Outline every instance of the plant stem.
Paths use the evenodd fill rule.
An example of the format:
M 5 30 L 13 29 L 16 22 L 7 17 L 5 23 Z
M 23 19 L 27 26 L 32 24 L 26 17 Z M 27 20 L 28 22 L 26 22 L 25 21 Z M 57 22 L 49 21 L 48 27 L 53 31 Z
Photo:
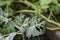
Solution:
M 60 28 L 59 27 L 55 28 L 51 28 L 47 27 L 48 30 L 60 30 Z
M 32 10 L 18 10 L 20 11 L 16 11 L 15 13 L 24 12 L 34 12 L 32 13 L 36 12 Z
M 50 20 L 44 16 L 42 14 L 41 17 L 45 19 L 47 21 L 56 25 L 60 27 L 60 23 L 58 23 L 52 20 Z

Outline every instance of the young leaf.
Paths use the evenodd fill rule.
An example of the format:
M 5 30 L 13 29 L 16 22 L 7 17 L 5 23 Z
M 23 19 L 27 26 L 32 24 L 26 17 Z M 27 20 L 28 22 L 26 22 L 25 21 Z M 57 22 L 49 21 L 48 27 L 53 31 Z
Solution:
M 35 37 L 36 36 L 42 35 L 42 30 L 40 28 L 40 33 L 37 29 L 36 31 L 36 27 L 30 27 L 27 31 L 26 33 L 26 37 L 30 38 L 31 36 Z
M 5 38 L 5 40 L 13 40 L 16 34 L 16 32 L 12 32 L 14 33 L 10 33 L 8 37 Z

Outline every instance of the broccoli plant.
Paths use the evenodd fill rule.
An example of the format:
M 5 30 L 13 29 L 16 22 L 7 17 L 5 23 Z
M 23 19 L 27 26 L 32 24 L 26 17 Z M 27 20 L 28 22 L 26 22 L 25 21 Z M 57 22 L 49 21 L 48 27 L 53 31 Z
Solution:
M 9 14 L 7 14 L 7 13 L 3 12 L 3 10 L 0 8 L 0 20 L 1 22 L 0 23 L 1 26 L 3 24 L 2 28 L 2 27 L 0 32 L 1 33 L 1 38 L 0 38 L 2 40 L 6 39 L 6 40 L 13 40 L 14 37 L 16 34 L 19 34 L 17 33 L 19 31 L 19 33 L 25 34 L 24 33 L 26 34 L 26 37 L 30 38 L 32 36 L 33 37 L 41 35 L 45 33 L 46 29 L 45 29 L 46 27 L 45 26 L 46 21 L 42 20 L 42 18 L 39 18 L 37 16 L 34 16 L 31 18 L 30 17 L 25 18 L 26 15 L 23 14 L 21 13 L 20 15 L 15 17 L 15 19 L 14 20 L 11 20 L 12 18 L 8 18 L 8 16 Z M 15 28 L 17 28 L 18 30 L 17 32 Z M 3 37 L 7 36 L 6 38 Z M 10 34 L 10 33 L 12 33 Z M 7 35 L 7 34 L 9 34 Z M 4 23 L 4 24 L 3 23 Z

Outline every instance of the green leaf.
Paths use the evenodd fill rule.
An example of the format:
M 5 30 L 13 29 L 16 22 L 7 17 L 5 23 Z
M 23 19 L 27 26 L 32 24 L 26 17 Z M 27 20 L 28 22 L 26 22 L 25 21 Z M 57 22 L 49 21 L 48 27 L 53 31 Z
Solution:
M 42 9 L 44 9 L 49 8 L 49 4 L 53 1 L 51 0 L 40 0 L 40 4 Z
M 53 0 L 40 0 L 40 4 L 41 6 L 50 4 L 52 1 Z
M 60 10 L 60 7 L 57 5 L 53 5 L 51 4 L 49 9 L 55 13 L 55 14 L 59 14 Z
M 58 0 L 52 0 L 52 3 L 57 4 L 58 2 Z
M 2 6 L 8 3 L 8 1 L 0 1 L 0 6 Z
M 4 24 L 2 29 L 1 32 L 3 34 L 8 34 L 12 32 L 15 32 L 15 27 L 13 26 L 15 26 L 13 22 L 9 22 L 8 24 Z
M 46 9 L 50 7 L 47 5 L 43 5 L 41 8 L 45 10 Z
M 0 0 L 0 6 L 2 6 L 6 4 L 8 4 L 14 1 L 12 0 Z

